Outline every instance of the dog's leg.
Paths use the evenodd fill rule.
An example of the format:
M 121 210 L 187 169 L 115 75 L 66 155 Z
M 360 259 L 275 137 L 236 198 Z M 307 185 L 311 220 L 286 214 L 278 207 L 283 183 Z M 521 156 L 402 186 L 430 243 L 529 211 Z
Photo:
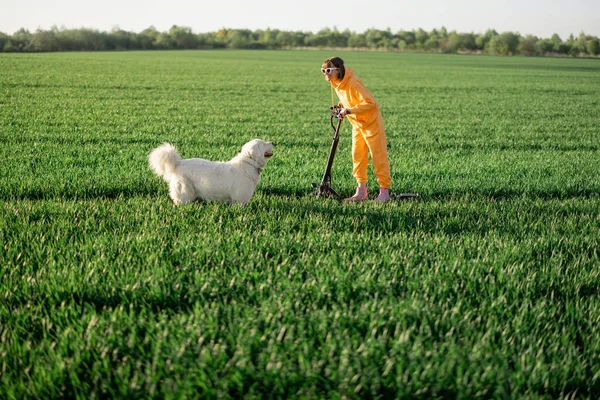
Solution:
M 234 188 L 231 197 L 230 204 L 235 205 L 233 204 L 238 204 L 242 207 L 249 203 L 254 193 L 254 190 L 253 190 L 249 192 L 240 188 Z
M 196 196 L 194 188 L 187 180 L 183 178 L 173 179 L 170 182 L 170 196 L 174 203 L 178 205 L 180 204 L 183 205 L 187 204 L 193 201 Z

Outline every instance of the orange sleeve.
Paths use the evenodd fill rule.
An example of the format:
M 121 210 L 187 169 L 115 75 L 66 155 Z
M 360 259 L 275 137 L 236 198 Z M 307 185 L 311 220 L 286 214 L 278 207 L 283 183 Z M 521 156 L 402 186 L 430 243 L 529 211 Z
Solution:
M 356 84 L 351 89 L 351 96 L 354 100 L 351 109 L 353 114 L 363 114 L 368 113 L 375 108 L 376 102 L 374 98 L 368 90 L 361 84 Z

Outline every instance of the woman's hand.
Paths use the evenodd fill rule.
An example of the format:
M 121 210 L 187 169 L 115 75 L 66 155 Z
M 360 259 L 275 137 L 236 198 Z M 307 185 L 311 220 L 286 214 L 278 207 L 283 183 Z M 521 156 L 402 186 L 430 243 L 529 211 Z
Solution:
M 340 111 L 340 115 L 341 117 L 345 117 L 347 115 L 352 113 L 351 110 L 352 109 L 346 108 L 342 108 Z

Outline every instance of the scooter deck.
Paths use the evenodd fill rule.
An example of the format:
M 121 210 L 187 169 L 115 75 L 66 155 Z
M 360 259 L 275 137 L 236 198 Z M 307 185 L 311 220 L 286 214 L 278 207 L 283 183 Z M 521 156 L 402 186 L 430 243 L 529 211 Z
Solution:
M 421 196 L 417 193 L 401 193 L 397 194 L 392 194 L 391 197 L 394 200 L 402 200 L 417 199 Z

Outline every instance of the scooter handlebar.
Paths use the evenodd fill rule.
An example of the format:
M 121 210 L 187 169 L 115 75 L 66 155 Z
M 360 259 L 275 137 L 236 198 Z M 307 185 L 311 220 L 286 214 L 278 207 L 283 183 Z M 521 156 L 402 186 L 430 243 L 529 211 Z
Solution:
M 329 107 L 332 112 L 332 116 L 338 119 L 343 119 L 343 115 L 342 117 L 340 114 L 342 107 L 338 105 L 334 105 Z

